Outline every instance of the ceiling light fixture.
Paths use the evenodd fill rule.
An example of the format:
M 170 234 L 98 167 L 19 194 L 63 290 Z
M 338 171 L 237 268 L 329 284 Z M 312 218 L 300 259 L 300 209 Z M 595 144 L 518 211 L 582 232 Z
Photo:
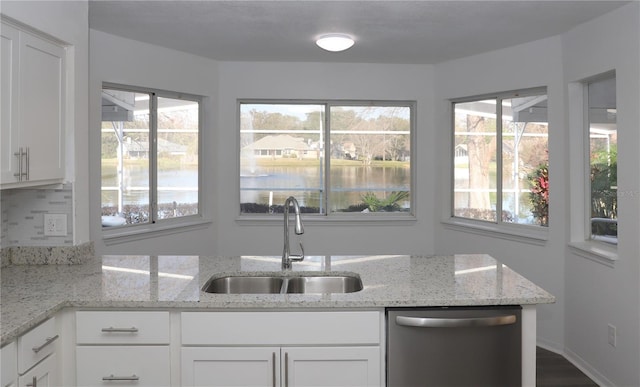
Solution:
M 336 33 L 334 34 L 328 34 L 320 36 L 316 41 L 316 44 L 323 49 L 329 51 L 334 52 L 338 52 L 346 50 L 354 45 L 354 40 L 349 35 Z

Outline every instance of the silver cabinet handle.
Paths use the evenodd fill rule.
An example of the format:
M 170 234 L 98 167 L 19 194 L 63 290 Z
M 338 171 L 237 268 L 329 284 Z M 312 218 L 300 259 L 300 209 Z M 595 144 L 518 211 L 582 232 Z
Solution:
M 138 376 L 134 374 L 130 376 L 115 376 L 112 374 L 108 376 L 105 376 L 101 379 L 104 381 L 137 381 L 141 378 Z
M 22 147 L 20 147 L 18 152 L 14 152 L 14 156 L 18 157 L 18 173 L 14 173 L 14 175 L 13 176 L 18 178 L 18 181 L 22 181 L 23 172 L 22 174 L 23 166 L 23 161 L 22 161 L 24 153 Z
M 29 147 L 26 147 L 26 153 L 25 151 L 26 159 L 26 167 L 25 170 L 27 171 L 22 174 L 26 176 L 25 180 L 28 181 L 30 180 L 30 174 L 29 176 L 30 170 L 30 165 L 29 167 L 30 159 L 30 154 Z
M 26 384 L 26 387 L 37 387 L 37 377 L 35 376 L 33 376 L 32 383 L 30 383 Z
M 396 323 L 401 326 L 433 328 L 446 328 L 469 327 L 476 327 L 497 326 L 508 325 L 516 323 L 516 315 L 506 315 L 504 316 L 485 317 L 473 318 L 427 318 L 400 316 L 396 316 Z
M 110 327 L 106 328 L 102 328 L 101 332 L 110 333 L 136 333 L 139 331 L 138 328 L 134 327 L 128 328 L 119 328 Z
M 274 351 L 272 354 L 272 383 L 273 387 L 277 387 L 276 384 L 276 354 Z
M 47 337 L 45 341 L 42 345 L 37 347 L 33 347 L 32 349 L 36 354 L 46 347 L 47 346 L 52 343 L 57 339 L 59 338 L 59 335 L 56 335 L 52 337 Z
M 285 387 L 289 387 L 289 381 L 288 362 L 288 352 L 285 352 L 285 365 L 284 369 L 285 377 Z

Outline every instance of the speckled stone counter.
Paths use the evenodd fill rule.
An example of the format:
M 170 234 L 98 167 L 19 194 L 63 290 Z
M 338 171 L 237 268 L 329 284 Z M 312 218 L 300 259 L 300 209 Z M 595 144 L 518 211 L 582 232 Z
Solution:
M 555 301 L 553 296 L 509 268 L 487 255 L 465 255 L 426 257 L 398 255 L 371 256 L 308 256 L 303 263 L 294 263 L 292 276 L 304 272 L 351 272 L 360 275 L 364 285 L 363 291 L 345 294 L 255 294 L 233 295 L 203 293 L 200 288 L 210 277 L 238 273 L 280 272 L 280 257 L 249 256 L 236 257 L 160 256 L 106 256 L 89 260 L 84 264 L 72 265 L 11 266 L 1 269 L 1 344 L 7 343 L 65 307 L 92 308 L 199 308 L 218 309 L 241 308 L 259 309 L 274 308 L 373 308 L 413 306 L 521 305 L 551 303 Z

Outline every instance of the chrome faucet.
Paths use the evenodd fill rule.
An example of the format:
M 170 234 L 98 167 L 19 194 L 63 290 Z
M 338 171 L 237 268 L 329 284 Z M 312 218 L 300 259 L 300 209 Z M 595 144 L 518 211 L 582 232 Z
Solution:
M 282 258 L 282 270 L 290 270 L 292 266 L 292 262 L 299 262 L 304 260 L 304 249 L 301 241 L 300 246 L 302 253 L 299 255 L 290 255 L 289 236 L 289 210 L 291 203 L 294 207 L 295 215 L 295 225 L 294 230 L 297 235 L 302 235 L 304 232 L 303 226 L 301 218 L 299 205 L 296 199 L 292 195 L 286 199 L 284 206 L 284 246 Z

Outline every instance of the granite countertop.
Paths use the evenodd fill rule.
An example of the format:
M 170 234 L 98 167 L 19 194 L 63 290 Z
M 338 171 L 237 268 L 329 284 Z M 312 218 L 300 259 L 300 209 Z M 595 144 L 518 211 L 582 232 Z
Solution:
M 292 276 L 301 272 L 351 272 L 360 275 L 364 285 L 363 291 L 345 294 L 257 294 L 229 295 L 204 293 L 199 289 L 213 275 L 221 276 L 241 272 L 280 272 L 280 257 L 255 256 L 229 257 L 179 256 L 106 256 L 94 258 L 80 265 L 20 265 L 3 268 L 1 276 L 1 345 L 5 344 L 19 336 L 65 307 L 92 308 L 186 308 L 219 309 L 242 308 L 260 309 L 277 308 L 370 308 L 424 306 L 517 305 L 554 303 L 555 297 L 490 256 L 479 254 L 425 257 L 397 255 L 351 256 L 310 256 L 300 263 L 293 263 Z

